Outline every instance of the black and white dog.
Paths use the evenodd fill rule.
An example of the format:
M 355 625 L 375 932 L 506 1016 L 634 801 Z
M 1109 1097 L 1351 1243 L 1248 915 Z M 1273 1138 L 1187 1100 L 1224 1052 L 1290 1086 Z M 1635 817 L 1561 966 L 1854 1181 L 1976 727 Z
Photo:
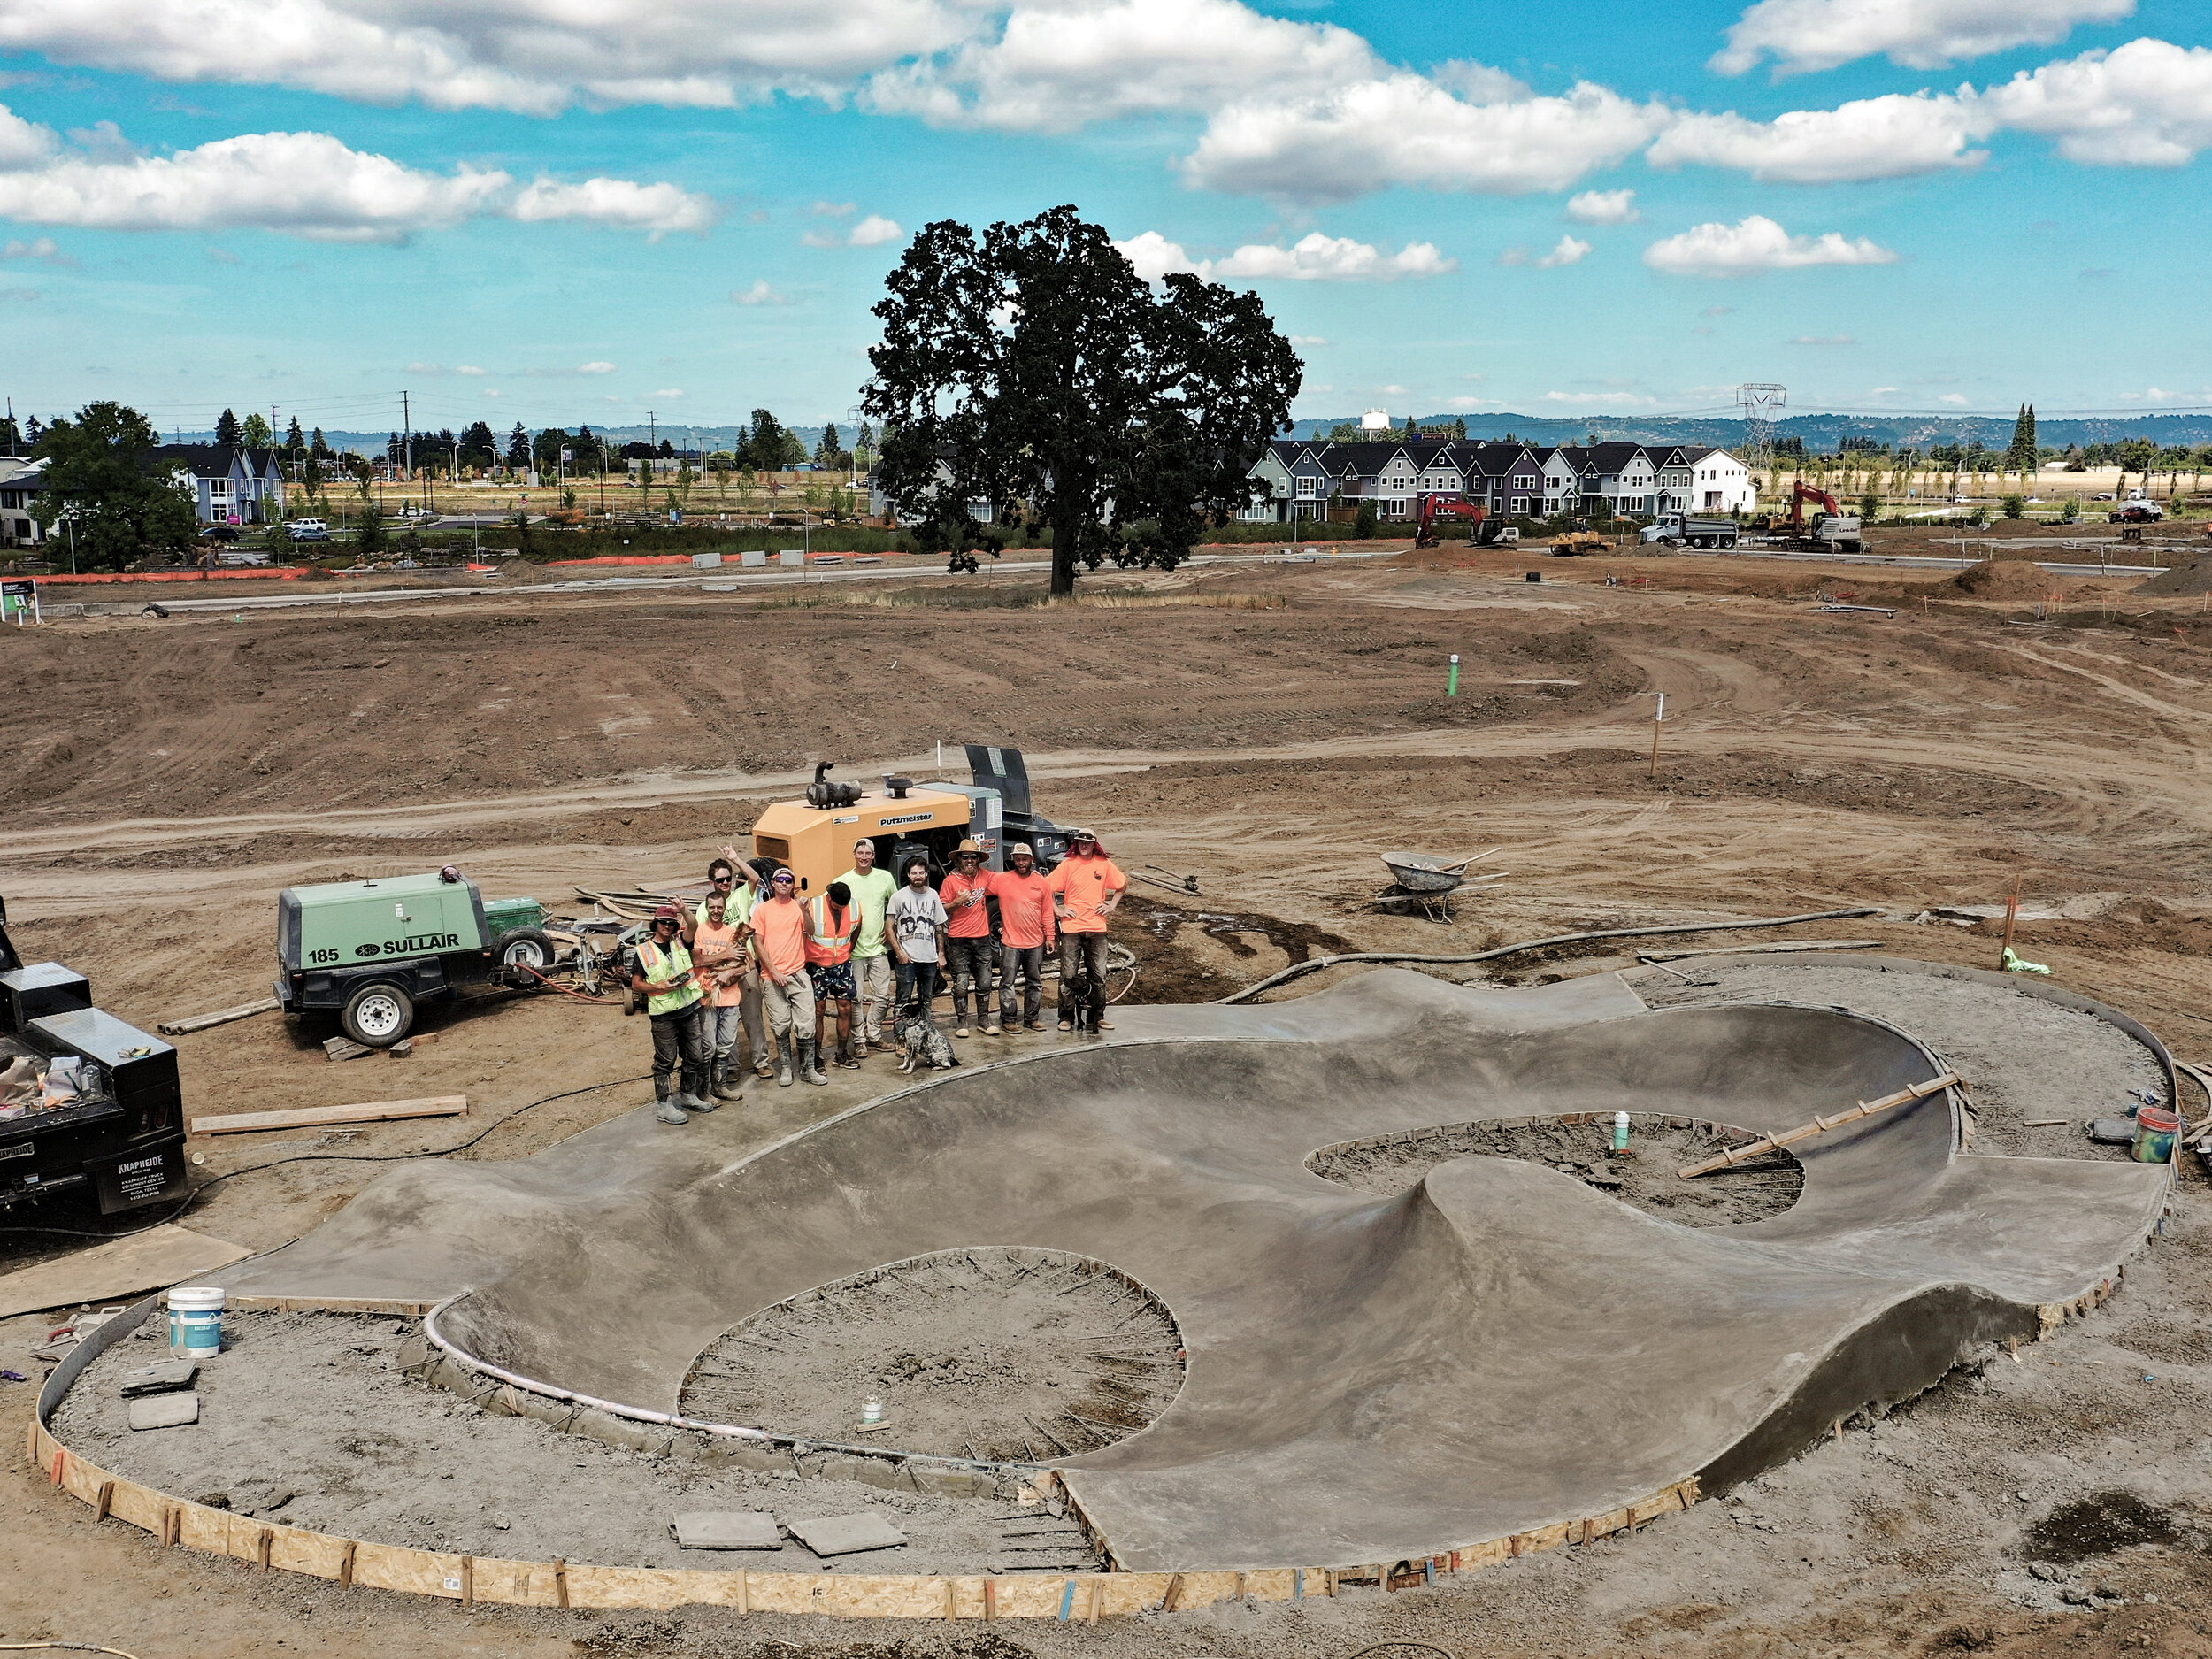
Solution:
M 910 1075 L 919 1065 L 933 1069 L 949 1069 L 960 1064 L 949 1041 L 923 1013 L 910 1010 L 902 1013 L 894 1022 L 893 1034 L 902 1054 L 899 1070 Z

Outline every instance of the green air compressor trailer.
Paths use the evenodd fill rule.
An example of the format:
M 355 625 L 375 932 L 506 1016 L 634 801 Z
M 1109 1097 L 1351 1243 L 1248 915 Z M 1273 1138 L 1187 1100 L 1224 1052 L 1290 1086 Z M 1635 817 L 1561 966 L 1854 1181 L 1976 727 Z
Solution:
M 554 947 L 541 927 L 544 913 L 533 899 L 486 902 L 473 881 L 445 872 L 284 889 L 279 895 L 277 998 L 288 1013 L 335 1013 L 347 1037 L 369 1047 L 386 1048 L 407 1035 L 422 1002 L 454 996 L 463 986 L 489 983 L 528 984 L 553 965 Z

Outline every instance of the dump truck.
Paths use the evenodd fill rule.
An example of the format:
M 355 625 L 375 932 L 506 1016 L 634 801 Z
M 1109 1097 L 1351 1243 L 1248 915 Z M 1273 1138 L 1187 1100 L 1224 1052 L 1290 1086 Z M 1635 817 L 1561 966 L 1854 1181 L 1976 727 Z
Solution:
M 1740 526 L 1732 519 L 1691 518 L 1678 512 L 1668 512 L 1639 533 L 1641 544 L 1664 544 L 1697 549 L 1718 547 L 1732 548 L 1738 544 Z
M 182 1199 L 188 1189 L 184 1119 L 176 1052 L 172 1046 L 95 1007 L 88 978 L 57 962 L 24 964 L 6 933 L 4 901 L 0 901 L 0 1213 L 26 1202 L 88 1192 L 105 1215 Z
M 334 1015 L 346 1037 L 371 1048 L 388 1048 L 409 1034 L 419 1004 L 455 997 L 466 987 L 526 985 L 554 965 L 555 946 L 542 930 L 545 912 L 534 898 L 486 902 L 476 884 L 449 866 L 437 872 L 287 888 L 279 895 L 277 998 L 288 1015 Z
M 949 869 L 959 841 L 972 837 L 982 844 L 986 868 L 1004 869 L 1006 846 L 1018 841 L 1031 846 L 1039 868 L 1049 870 L 1067 854 L 1067 833 L 1033 810 L 1023 754 L 1018 749 L 998 745 L 966 744 L 972 784 L 918 783 L 903 775 L 886 774 L 878 791 L 827 777 L 833 764 L 821 763 L 803 799 L 773 803 L 764 811 L 752 830 L 753 855 L 764 873 L 780 867 L 791 870 L 802 895 L 818 894 L 851 866 L 855 844 L 864 838 L 875 845 L 878 866 L 897 872 L 918 855 L 928 862 L 933 882 Z

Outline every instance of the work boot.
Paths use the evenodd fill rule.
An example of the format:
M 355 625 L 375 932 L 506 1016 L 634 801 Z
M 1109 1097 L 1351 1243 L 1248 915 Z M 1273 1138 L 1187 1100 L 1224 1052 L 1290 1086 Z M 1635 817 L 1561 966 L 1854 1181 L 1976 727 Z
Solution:
M 741 1081 L 732 1079 L 730 1057 L 718 1057 L 712 1064 L 710 1092 L 715 1100 L 739 1101 L 742 1099 Z
M 988 1036 L 996 1036 L 1002 1034 L 1002 1027 L 1001 1023 L 995 1020 L 983 1025 L 983 1034 Z
M 787 1034 L 775 1038 L 778 1068 L 775 1079 L 780 1086 L 787 1087 L 793 1085 L 794 1078 L 791 1049 L 794 1044 L 794 1038 Z
M 753 1056 L 753 1068 L 757 1076 L 764 1080 L 772 1079 L 776 1075 L 776 1066 L 767 1054 L 757 1049 Z
M 661 1097 L 658 1102 L 656 1114 L 657 1120 L 663 1123 L 676 1125 L 686 1125 L 689 1120 L 688 1115 L 679 1103 L 680 1096 Z
M 815 1043 L 810 1040 L 801 1040 L 797 1045 L 799 1062 L 799 1074 L 803 1080 L 814 1085 L 826 1085 L 829 1079 L 816 1064 Z
M 704 1093 L 694 1093 L 687 1095 L 679 1095 L 679 1103 L 687 1110 L 695 1114 L 713 1112 L 717 1108 L 717 1103 Z

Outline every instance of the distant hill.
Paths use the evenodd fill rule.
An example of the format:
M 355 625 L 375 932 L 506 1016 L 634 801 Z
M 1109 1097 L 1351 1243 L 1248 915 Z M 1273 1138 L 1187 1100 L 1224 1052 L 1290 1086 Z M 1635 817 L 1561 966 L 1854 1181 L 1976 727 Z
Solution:
M 1745 424 L 1740 419 L 1601 416 L 1577 419 L 1504 414 L 1418 416 L 1419 425 L 1434 427 L 1461 419 L 1471 439 L 1517 439 L 1547 446 L 1585 442 L 1590 437 L 1648 443 L 1698 443 L 1735 449 L 1745 442 Z M 2012 441 L 2011 417 L 1904 415 L 1876 416 L 1807 413 L 1775 422 L 1777 436 L 1801 438 L 1809 451 L 1835 453 L 1845 437 L 1922 449 L 1936 444 L 1979 442 L 2001 450 Z M 2162 447 L 2212 443 L 2212 413 L 2103 418 L 2038 417 L 2038 442 L 2054 447 L 2146 439 Z M 1323 437 L 1348 416 L 1298 421 L 1294 434 L 1302 438 Z

